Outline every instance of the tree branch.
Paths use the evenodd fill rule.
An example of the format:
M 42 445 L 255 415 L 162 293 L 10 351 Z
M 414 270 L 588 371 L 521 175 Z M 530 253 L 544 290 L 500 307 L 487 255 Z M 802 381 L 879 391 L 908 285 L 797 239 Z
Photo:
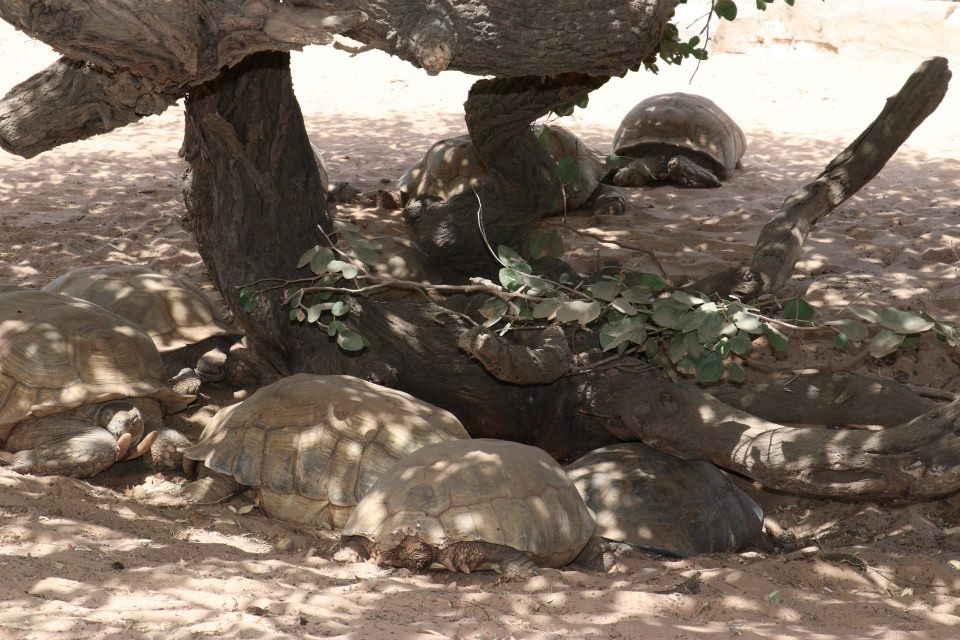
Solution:
M 937 107 L 944 97 L 951 75 L 946 58 L 936 57 L 925 61 L 912 74 L 898 93 L 889 99 L 880 114 L 857 139 L 832 160 L 816 179 L 793 192 L 784 202 L 779 212 L 761 231 L 752 259 L 745 270 L 740 267 L 706 278 L 691 286 L 695 290 L 724 295 L 734 294 L 743 299 L 750 299 L 778 289 L 790 276 L 808 235 L 816 223 L 858 191 L 875 176 L 912 133 Z

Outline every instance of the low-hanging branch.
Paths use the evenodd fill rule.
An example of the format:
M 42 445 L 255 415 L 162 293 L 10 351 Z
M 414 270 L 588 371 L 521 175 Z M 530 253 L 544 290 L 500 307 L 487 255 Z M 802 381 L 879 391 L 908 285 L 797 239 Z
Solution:
M 796 190 L 786 199 L 777 215 L 762 228 L 752 259 L 747 265 L 710 276 L 692 285 L 694 290 L 725 295 L 733 294 L 745 300 L 776 291 L 789 277 L 802 251 L 805 241 L 815 224 L 857 192 L 876 175 L 911 134 L 937 107 L 944 97 L 951 75 L 946 58 L 936 57 L 925 61 L 915 70 L 897 94 L 889 98 L 878 117 L 811 182 Z
M 576 72 L 602 76 L 617 75 L 641 64 L 658 45 L 663 28 L 680 0 L 642 0 L 626 3 L 616 0 L 556 0 L 548 4 L 534 0 L 494 3 L 485 0 L 439 3 L 428 0 L 301 0 L 295 3 L 260 0 L 76 0 L 54 3 L 49 0 L 2 0 L 0 17 L 29 35 L 43 41 L 65 56 L 56 66 L 12 89 L 0 102 L 0 148 L 27 158 L 64 143 L 96 135 L 162 110 L 195 87 L 213 79 L 251 54 L 267 51 L 291 51 L 307 45 L 329 44 L 340 34 L 399 57 L 433 74 L 448 69 L 481 75 L 538 76 Z

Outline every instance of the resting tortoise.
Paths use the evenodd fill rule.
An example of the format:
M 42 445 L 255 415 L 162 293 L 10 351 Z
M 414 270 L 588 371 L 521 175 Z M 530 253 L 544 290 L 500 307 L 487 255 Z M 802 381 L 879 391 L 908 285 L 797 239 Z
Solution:
M 613 152 L 621 158 L 620 167 L 613 175 L 612 182 L 619 186 L 639 186 L 662 181 L 672 181 L 682 186 L 700 188 L 719 187 L 722 180 L 728 180 L 739 165 L 746 148 L 745 136 L 733 119 L 709 99 L 698 95 L 683 93 L 673 93 L 653 96 L 638 103 L 623 119 L 614 137 Z
M 126 318 L 150 336 L 163 358 L 168 378 L 173 378 L 186 369 L 194 371 L 199 381 L 218 381 L 223 379 L 227 366 L 227 355 L 231 345 L 242 337 L 222 316 L 207 296 L 196 286 L 184 279 L 164 275 L 136 265 L 102 265 L 80 267 L 65 273 L 44 287 L 45 291 L 65 294 L 89 301 Z
M 402 392 L 344 375 L 314 375 L 301 373 L 288 377 L 262 388 L 241 403 L 224 408 L 206 426 L 198 442 L 184 451 L 186 458 L 202 462 L 213 474 L 186 487 L 183 496 L 188 502 L 209 504 L 228 499 L 244 485 L 258 489 L 260 506 L 266 515 L 314 527 L 338 529 L 343 526 L 353 509 L 380 476 L 398 460 L 427 444 L 470 437 L 454 415 Z
M 430 148 L 421 161 L 406 171 L 398 183 L 403 203 L 423 198 L 446 200 L 475 188 L 489 179 L 489 174 L 477 155 L 469 135 L 464 135 L 439 141 Z M 595 214 L 622 214 L 625 210 L 627 198 L 621 190 L 601 182 L 609 172 L 604 160 L 571 132 L 559 126 L 547 125 L 545 135 L 541 130 L 536 130 L 551 157 L 559 163 L 566 158 L 575 158 L 578 170 L 578 177 L 563 195 L 566 201 L 558 195 L 556 209 L 550 213 L 557 214 L 589 206 Z
M 760 534 L 763 518 L 762 509 L 717 468 L 705 461 L 684 461 L 637 443 L 622 443 L 601 448 L 587 454 L 566 467 L 567 473 L 596 517 L 598 535 L 606 539 L 664 554 L 682 557 L 698 554 L 735 551 L 754 540 Z
M 163 409 L 173 412 L 183 409 L 195 397 L 179 393 L 168 386 L 160 355 L 149 337 L 124 318 L 86 301 L 56 293 L 0 286 L 0 450 L 0 461 L 18 472 L 45 475 L 93 476 L 120 459 L 133 459 L 148 450 L 161 426 Z
M 349 182 L 334 180 L 330 180 L 327 167 L 321 151 L 315 144 L 310 143 L 311 148 L 319 171 L 321 184 L 329 199 L 334 202 L 348 202 L 354 200 L 358 195 L 358 191 Z
M 343 558 L 355 553 L 373 559 L 377 564 L 419 570 L 438 564 L 448 570 L 469 573 L 478 569 L 495 568 L 507 579 L 534 572 L 536 567 L 562 567 L 575 561 L 597 569 L 602 558 L 599 540 L 593 537 L 595 520 L 562 468 L 542 450 L 515 442 L 476 438 L 429 445 L 404 458 L 383 475 L 360 503 L 342 530 Z

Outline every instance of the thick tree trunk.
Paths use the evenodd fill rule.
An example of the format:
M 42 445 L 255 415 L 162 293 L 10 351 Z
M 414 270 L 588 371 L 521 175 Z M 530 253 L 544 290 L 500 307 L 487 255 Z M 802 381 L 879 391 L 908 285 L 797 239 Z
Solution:
M 787 280 L 800 256 L 805 240 L 816 223 L 856 193 L 875 176 L 912 133 L 937 107 L 944 97 L 951 75 L 946 58 L 936 57 L 923 62 L 908 79 L 900 91 L 888 100 L 881 112 L 859 137 L 830 162 L 816 179 L 793 192 L 782 205 L 779 213 L 763 227 L 750 263 L 746 266 L 711 276 L 691 286 L 694 290 L 725 295 L 733 294 L 745 300 L 775 291 Z
M 429 256 L 464 273 L 487 275 L 498 267 L 491 253 L 501 243 L 519 248 L 521 239 L 541 217 L 556 209 L 556 203 L 563 195 L 555 163 L 530 129 L 531 123 L 551 110 L 601 86 L 608 78 L 578 74 L 566 74 L 555 77 L 500 78 L 481 80 L 474 84 L 465 103 L 466 123 L 478 157 L 485 167 L 490 179 L 475 191 L 458 195 L 446 201 L 418 200 L 407 204 L 404 214 L 414 240 Z
M 616 368 L 559 377 L 555 363 L 543 368 L 545 342 L 538 347 L 484 352 L 481 363 L 457 349 L 458 340 L 470 329 L 462 314 L 477 305 L 462 296 L 448 299 L 445 307 L 419 301 L 380 303 L 359 298 L 351 300 L 351 316 L 372 345 L 366 351 L 348 354 L 316 327 L 292 323 L 276 292 L 263 295 L 252 314 L 241 307 L 237 286 L 266 278 L 295 278 L 301 275 L 294 267 L 299 254 L 315 241 L 309 237 L 316 224 L 326 224 L 323 196 L 292 92 L 286 54 L 259 54 L 189 96 L 187 152 L 192 167 L 187 200 L 204 258 L 241 324 L 259 350 L 269 352 L 285 371 L 352 374 L 393 386 L 454 412 L 475 436 L 507 438 L 538 445 L 562 461 L 616 440 L 639 440 L 680 457 L 705 459 L 760 481 L 770 488 L 822 497 L 923 499 L 960 489 L 960 403 L 944 405 L 881 431 L 842 431 L 820 428 L 787 428 L 729 406 L 693 386 L 673 384 L 657 374 L 631 374 Z M 834 403 L 847 400 L 842 385 L 826 388 Z M 509 379 L 529 384 L 506 384 L 487 372 L 486 367 Z M 575 345 L 574 352 L 588 352 L 594 346 L 589 335 L 586 345 Z
M 573 73 L 612 76 L 641 64 L 657 46 L 664 26 L 680 0 L 591 0 L 585 3 L 577 0 L 490 2 L 486 0 L 456 0 L 439 4 L 430 0 L 370 0 L 273 2 L 266 0 L 96 0 L 3 0 L 0 5 L 1 18 L 81 64 L 64 62 L 16 87 L 0 103 L 0 147 L 27 158 L 62 143 L 95 135 L 161 110 L 195 86 L 208 81 L 254 52 L 294 50 L 310 44 L 328 44 L 340 33 L 402 58 L 433 73 L 449 68 L 475 74 L 517 77 Z M 50 132 L 20 138 L 19 131 Z

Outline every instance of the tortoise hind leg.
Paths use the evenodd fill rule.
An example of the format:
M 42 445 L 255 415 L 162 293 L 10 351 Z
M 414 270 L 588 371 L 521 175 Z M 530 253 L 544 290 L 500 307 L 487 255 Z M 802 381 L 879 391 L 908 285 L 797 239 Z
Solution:
M 722 186 L 719 178 L 710 170 L 684 156 L 675 156 L 667 162 L 667 171 L 671 180 L 681 186 L 691 188 L 716 188 Z
M 86 419 L 66 417 L 59 415 L 23 422 L 15 428 L 5 445 L 8 454 L 0 458 L 0 462 L 8 464 L 13 471 L 38 475 L 61 475 L 84 478 L 93 476 L 111 466 L 121 453 L 117 438 L 99 426 Z

